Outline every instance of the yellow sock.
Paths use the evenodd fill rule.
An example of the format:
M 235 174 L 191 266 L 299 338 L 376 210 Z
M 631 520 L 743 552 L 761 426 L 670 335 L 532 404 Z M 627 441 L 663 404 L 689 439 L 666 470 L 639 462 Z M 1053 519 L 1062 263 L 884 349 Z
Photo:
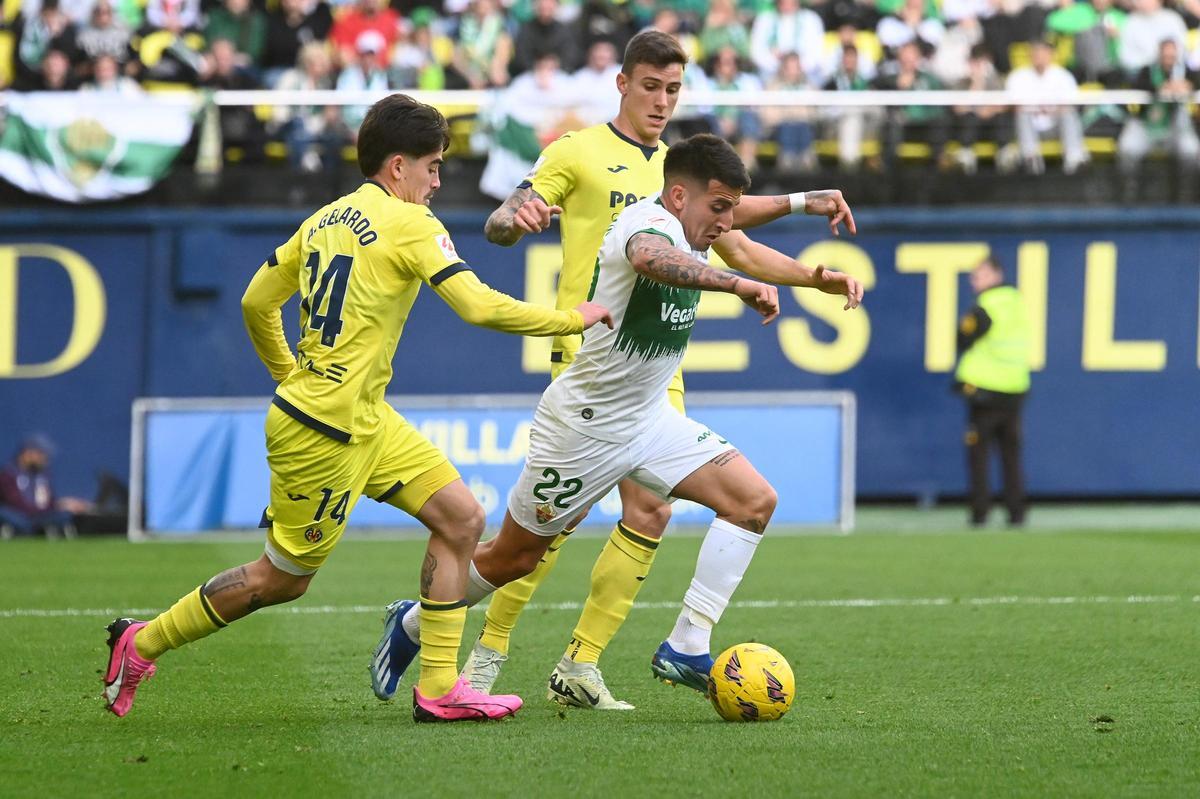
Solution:
M 508 654 L 510 637 L 519 616 L 537 588 L 552 569 L 558 557 L 558 550 L 573 531 L 567 530 L 560 534 L 551 544 L 535 569 L 523 578 L 507 584 L 493 593 L 485 615 L 485 623 L 480 638 L 482 644 L 503 654 Z
M 227 626 L 211 605 L 201 586 L 183 597 L 168 610 L 157 616 L 135 635 L 134 644 L 139 656 L 149 660 L 155 660 L 164 653 L 205 637 Z
M 595 564 L 591 576 L 590 592 L 566 652 L 567 657 L 580 663 L 596 663 L 600 655 L 627 617 L 644 580 L 651 568 L 659 541 L 645 536 L 618 522 Z
M 458 653 L 466 618 L 467 610 L 465 602 L 437 602 L 422 597 L 420 611 L 420 674 L 417 686 L 423 696 L 431 699 L 443 696 L 450 692 L 458 678 Z

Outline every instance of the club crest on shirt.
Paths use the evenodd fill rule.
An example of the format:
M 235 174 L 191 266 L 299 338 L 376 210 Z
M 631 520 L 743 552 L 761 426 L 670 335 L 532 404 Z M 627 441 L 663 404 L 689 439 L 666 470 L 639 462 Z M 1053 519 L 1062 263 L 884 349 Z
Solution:
M 459 258 L 453 243 L 447 234 L 441 234 L 435 237 L 435 242 L 440 250 L 447 259 L 457 261 Z
M 307 541 L 314 544 L 320 542 L 323 537 L 323 531 L 318 528 L 308 528 L 305 532 L 304 536 Z
M 538 524 L 545 524 L 556 518 L 556 513 L 553 507 L 549 502 L 544 503 L 539 503 L 535 505 L 535 513 Z

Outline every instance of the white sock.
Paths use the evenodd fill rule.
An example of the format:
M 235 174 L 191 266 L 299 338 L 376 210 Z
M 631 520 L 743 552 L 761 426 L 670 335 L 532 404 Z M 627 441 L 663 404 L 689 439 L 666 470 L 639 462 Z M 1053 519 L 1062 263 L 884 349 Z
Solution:
M 714 519 L 702 544 L 693 579 L 685 595 L 682 610 L 667 642 L 676 651 L 682 654 L 696 655 L 709 653 L 711 630 L 720 619 L 751 561 L 761 536 L 720 519 Z
M 468 606 L 473 606 L 498 589 L 480 575 L 473 561 L 469 564 L 468 581 L 465 600 Z M 418 602 L 411 607 L 402 618 L 401 623 L 406 633 L 413 642 L 419 642 L 419 617 L 420 603 Z

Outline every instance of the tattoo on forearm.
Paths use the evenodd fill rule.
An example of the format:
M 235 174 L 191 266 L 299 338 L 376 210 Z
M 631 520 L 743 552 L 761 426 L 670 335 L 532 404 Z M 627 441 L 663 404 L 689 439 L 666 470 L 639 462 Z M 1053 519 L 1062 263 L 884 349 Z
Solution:
M 674 247 L 665 237 L 656 234 L 642 233 L 632 237 L 627 246 L 627 254 L 630 262 L 640 274 L 664 284 L 679 287 L 732 292 L 739 278 L 733 273 L 712 267 Z
M 530 187 L 524 187 L 515 189 L 505 202 L 490 215 L 485 225 L 485 235 L 489 242 L 506 246 L 516 243 L 520 238 L 523 232 L 514 225 L 514 218 L 517 211 L 523 204 L 540 196 Z
M 711 463 L 721 468 L 742 455 L 738 450 L 729 450 L 713 459 Z
M 434 575 L 437 565 L 437 560 L 432 554 L 427 552 L 425 556 L 420 575 L 420 592 L 422 597 L 428 598 L 432 585 Z
M 223 572 L 210 580 L 204 585 L 203 594 L 207 597 L 212 597 L 224 591 L 244 587 L 246 583 L 246 571 L 244 566 L 239 566 Z

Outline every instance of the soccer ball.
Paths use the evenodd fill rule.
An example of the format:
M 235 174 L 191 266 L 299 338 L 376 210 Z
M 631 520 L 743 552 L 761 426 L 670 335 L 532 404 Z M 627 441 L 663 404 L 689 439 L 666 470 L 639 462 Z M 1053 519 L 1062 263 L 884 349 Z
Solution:
M 744 643 L 730 647 L 717 657 L 709 675 L 709 697 L 718 714 L 727 721 L 769 721 L 781 718 L 789 709 L 793 701 L 795 685 L 792 669 L 786 659 L 776 650 L 763 644 Z

